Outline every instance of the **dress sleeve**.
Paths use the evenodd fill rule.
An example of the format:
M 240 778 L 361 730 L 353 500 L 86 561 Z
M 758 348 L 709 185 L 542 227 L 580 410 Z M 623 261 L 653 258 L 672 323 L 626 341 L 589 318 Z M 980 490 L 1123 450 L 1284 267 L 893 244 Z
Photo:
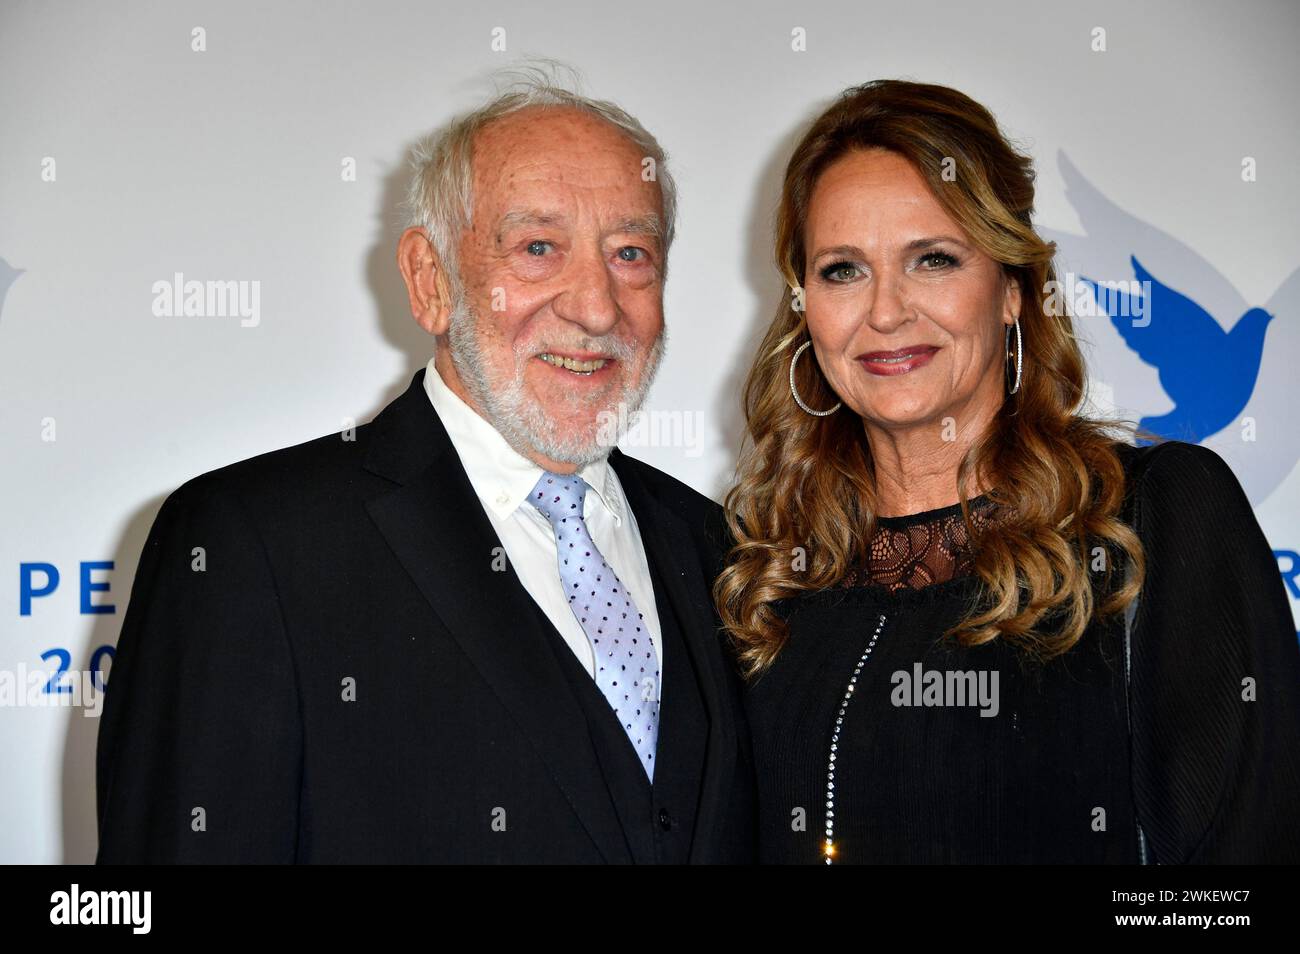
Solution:
M 1133 627 L 1131 692 L 1134 797 L 1155 863 L 1300 862 L 1300 648 L 1288 598 L 1270 547 L 1241 486 L 1226 462 L 1211 449 L 1179 441 L 1148 448 L 1149 459 L 1135 486 L 1138 531 L 1145 549 L 1147 574 Z

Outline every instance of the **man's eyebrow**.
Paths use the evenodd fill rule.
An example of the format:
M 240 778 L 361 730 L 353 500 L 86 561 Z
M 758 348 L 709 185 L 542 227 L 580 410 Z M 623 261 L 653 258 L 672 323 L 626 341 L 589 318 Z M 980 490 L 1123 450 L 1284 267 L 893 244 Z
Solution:
M 904 248 L 904 252 L 910 252 L 946 243 L 956 244 L 964 248 L 968 248 L 965 242 L 953 236 L 942 235 L 938 236 L 918 238 L 908 243 Z M 859 247 L 852 245 L 837 245 L 817 250 L 813 256 L 814 260 L 827 254 L 859 256 L 863 254 Z
M 528 226 L 562 226 L 568 221 L 564 215 L 556 213 L 547 213 L 532 209 L 517 209 L 506 212 L 499 220 L 496 237 L 496 243 L 500 244 L 506 232 L 513 228 Z M 628 217 L 617 222 L 611 230 L 612 234 L 628 233 L 650 235 L 663 242 L 664 232 L 660 217 L 655 212 L 644 215 Z
M 646 215 L 627 218 L 618 223 L 612 231 L 616 233 L 630 233 L 651 235 L 663 241 L 663 228 L 658 214 L 651 213 Z
M 496 239 L 499 244 L 506 231 L 520 226 L 537 225 L 556 225 L 563 224 L 565 220 L 563 215 L 543 212 L 533 209 L 518 209 L 509 211 L 502 216 L 498 224 Z

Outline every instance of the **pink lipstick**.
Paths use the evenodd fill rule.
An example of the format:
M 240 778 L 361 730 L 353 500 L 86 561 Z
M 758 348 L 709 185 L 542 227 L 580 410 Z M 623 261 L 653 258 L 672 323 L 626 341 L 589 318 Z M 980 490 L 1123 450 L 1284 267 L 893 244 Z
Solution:
M 892 351 L 874 351 L 860 355 L 856 358 L 865 369 L 874 374 L 884 376 L 902 375 L 922 367 L 929 362 L 934 354 L 939 350 L 937 346 L 916 345 Z

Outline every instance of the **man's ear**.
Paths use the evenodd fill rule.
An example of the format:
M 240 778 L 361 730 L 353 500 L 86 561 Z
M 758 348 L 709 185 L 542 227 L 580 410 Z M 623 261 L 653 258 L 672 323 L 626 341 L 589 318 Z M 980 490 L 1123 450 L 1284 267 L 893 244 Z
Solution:
M 431 335 L 440 336 L 448 331 L 452 306 L 449 286 L 445 272 L 425 229 L 421 227 L 412 227 L 405 230 L 399 239 L 397 253 L 398 268 L 404 279 L 413 316 L 419 325 Z

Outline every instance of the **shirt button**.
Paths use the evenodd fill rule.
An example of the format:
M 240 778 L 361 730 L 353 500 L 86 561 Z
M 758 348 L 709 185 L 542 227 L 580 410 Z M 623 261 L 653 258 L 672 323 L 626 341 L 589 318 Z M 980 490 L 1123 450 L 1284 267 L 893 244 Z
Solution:
M 666 831 L 671 830 L 672 826 L 672 820 L 666 809 L 660 809 L 658 816 L 659 823 L 662 829 Z
M 501 492 L 496 499 L 498 505 L 504 506 L 509 503 L 509 499 L 507 495 Z

